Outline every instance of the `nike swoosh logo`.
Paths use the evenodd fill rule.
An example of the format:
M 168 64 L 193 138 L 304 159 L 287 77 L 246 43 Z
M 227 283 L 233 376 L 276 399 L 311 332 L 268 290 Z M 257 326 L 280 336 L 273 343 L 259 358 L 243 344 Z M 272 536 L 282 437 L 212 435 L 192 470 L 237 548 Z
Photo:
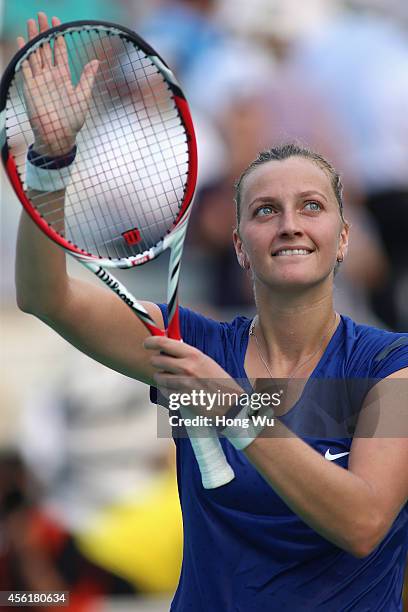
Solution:
M 345 456 L 349 454 L 349 452 L 345 452 L 336 454 L 331 454 L 330 449 L 327 449 L 326 453 L 325 454 L 325 459 L 331 461 L 333 461 L 340 458 Z

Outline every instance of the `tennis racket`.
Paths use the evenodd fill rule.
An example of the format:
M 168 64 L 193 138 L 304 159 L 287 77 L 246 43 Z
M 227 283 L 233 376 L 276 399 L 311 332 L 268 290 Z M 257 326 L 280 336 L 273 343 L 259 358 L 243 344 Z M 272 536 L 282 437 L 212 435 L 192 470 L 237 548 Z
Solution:
M 41 33 L 20 49 L 8 65 L 0 85 L 1 139 L 3 163 L 14 190 L 27 213 L 45 234 L 103 281 L 141 320 L 152 335 L 166 335 L 181 340 L 178 303 L 178 284 L 181 256 L 197 178 L 197 150 L 193 124 L 187 102 L 171 70 L 153 49 L 132 31 L 112 23 L 91 21 L 76 21 L 57 26 Z M 146 310 L 111 272 L 115 268 L 130 269 L 156 259 L 165 249 L 170 249 L 167 292 L 168 312 L 168 329 L 159 329 Z M 216 488 L 232 480 L 234 474 L 225 457 L 215 431 L 209 428 L 191 430 L 187 428 L 205 488 Z

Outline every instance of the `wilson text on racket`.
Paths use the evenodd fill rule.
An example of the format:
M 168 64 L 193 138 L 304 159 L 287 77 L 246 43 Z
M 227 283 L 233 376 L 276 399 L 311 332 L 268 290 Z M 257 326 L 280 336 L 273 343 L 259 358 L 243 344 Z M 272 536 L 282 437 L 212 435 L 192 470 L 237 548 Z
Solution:
M 95 274 L 107 285 L 130 307 L 134 306 L 134 301 L 129 298 L 126 294 L 120 291 L 119 284 L 113 277 L 106 272 L 103 268 L 99 267 L 99 269 Z

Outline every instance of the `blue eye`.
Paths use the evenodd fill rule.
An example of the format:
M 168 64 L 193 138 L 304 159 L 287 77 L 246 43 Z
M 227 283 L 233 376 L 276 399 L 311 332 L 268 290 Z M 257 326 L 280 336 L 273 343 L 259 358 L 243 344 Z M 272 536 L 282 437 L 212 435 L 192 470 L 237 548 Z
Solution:
M 319 202 L 313 201 L 309 201 L 305 206 L 305 208 L 309 207 L 309 211 L 310 210 L 313 212 L 319 212 L 322 208 L 321 204 Z
M 272 206 L 268 205 L 263 205 L 258 208 L 255 213 L 256 216 L 265 216 L 273 213 L 273 209 Z

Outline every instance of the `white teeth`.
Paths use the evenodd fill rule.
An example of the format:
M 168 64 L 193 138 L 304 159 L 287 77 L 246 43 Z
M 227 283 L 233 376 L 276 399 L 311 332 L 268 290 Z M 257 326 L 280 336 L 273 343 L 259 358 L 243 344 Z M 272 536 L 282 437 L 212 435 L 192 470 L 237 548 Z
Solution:
M 304 249 L 286 249 L 280 251 L 276 253 L 276 256 L 287 255 L 291 256 L 292 255 L 308 255 L 309 253 L 310 252 Z

